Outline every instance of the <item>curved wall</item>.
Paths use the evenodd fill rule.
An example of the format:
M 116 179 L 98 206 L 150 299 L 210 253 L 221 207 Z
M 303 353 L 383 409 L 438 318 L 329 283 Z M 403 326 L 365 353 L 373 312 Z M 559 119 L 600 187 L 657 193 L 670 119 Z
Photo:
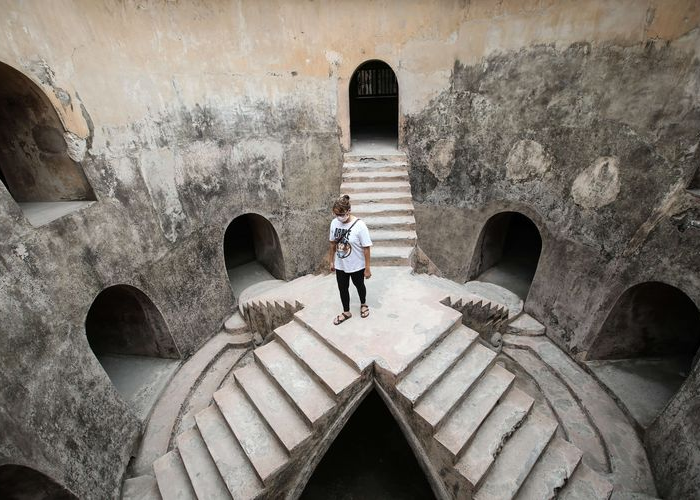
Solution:
M 698 200 L 685 192 L 699 160 L 698 8 L 693 0 L 547 1 L 310 2 L 298 0 L 274 2 L 220 1 L 202 3 L 65 0 L 43 3 L 0 0 L 6 22 L 0 35 L 0 59 L 31 78 L 53 104 L 99 202 L 39 228 L 31 227 L 10 195 L 0 188 L 0 309 L 4 322 L 0 342 L 0 427 L 14 430 L 0 440 L 0 460 L 34 464 L 82 498 L 114 496 L 139 433 L 139 423 L 113 388 L 89 349 L 82 323 L 94 297 L 111 283 L 131 283 L 157 303 L 183 356 L 191 353 L 218 329 L 234 305 L 220 245 L 229 220 L 252 211 L 269 219 L 279 235 L 287 278 L 315 269 L 324 256 L 329 206 L 340 185 L 342 148 L 349 145 L 348 79 L 363 60 L 382 59 L 395 69 L 401 88 L 398 138 L 409 154 L 420 245 L 450 277 L 465 278 L 482 225 L 496 211 L 517 210 L 539 223 L 544 250 L 526 305 L 561 345 L 585 356 L 615 298 L 632 283 L 650 279 L 672 283 L 700 304 L 697 257 L 700 239 L 687 222 L 700 218 Z M 667 429 L 688 431 L 688 392 L 699 388 L 694 374 L 654 437 Z M 697 451 L 672 470 L 700 470 Z M 661 461 L 656 472 L 671 486 L 676 474 Z

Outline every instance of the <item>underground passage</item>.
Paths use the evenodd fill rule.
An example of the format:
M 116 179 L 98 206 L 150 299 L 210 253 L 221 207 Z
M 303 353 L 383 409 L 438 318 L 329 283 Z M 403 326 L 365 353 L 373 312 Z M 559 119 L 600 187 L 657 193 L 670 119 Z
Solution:
M 284 278 L 284 267 L 280 243 L 275 229 L 267 219 L 257 214 L 244 214 L 234 219 L 227 227 L 224 237 L 224 260 L 230 284 L 237 299 L 242 291 L 257 282 Z
M 351 78 L 349 95 L 350 101 L 350 122 L 351 136 L 354 142 L 376 143 L 396 145 L 398 134 L 398 114 L 399 92 L 398 83 L 394 72 L 389 65 L 381 61 L 367 61 L 357 68 Z
M 4 500 L 78 500 L 75 496 L 44 474 L 28 467 L 10 464 L 0 465 L 0 491 Z
M 475 254 L 476 261 L 475 270 L 471 273 L 476 280 L 490 282 L 504 287 L 514 292 L 522 299 L 526 298 L 538 265 L 542 246 L 542 240 L 536 225 L 527 217 L 517 212 L 505 212 L 496 215 L 489 219 L 482 230 L 479 249 Z
M 300 498 L 304 500 L 324 500 L 330 498 L 350 500 L 371 499 L 428 499 L 435 498 L 425 477 L 410 447 L 393 417 L 377 392 L 372 390 L 355 411 L 331 445 L 314 472 Z

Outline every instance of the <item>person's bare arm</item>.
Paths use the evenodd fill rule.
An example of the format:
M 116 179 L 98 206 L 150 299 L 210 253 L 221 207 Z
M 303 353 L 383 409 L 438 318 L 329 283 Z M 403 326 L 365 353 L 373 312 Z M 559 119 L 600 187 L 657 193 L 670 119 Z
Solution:
M 363 251 L 365 260 L 365 266 L 364 277 L 366 278 L 370 278 L 371 276 L 370 261 L 370 248 L 372 247 L 367 246 L 369 247 L 363 247 Z
M 334 241 L 330 241 L 329 250 L 329 255 L 330 271 L 333 272 L 335 271 L 334 262 L 334 257 L 336 250 L 337 244 L 338 243 Z

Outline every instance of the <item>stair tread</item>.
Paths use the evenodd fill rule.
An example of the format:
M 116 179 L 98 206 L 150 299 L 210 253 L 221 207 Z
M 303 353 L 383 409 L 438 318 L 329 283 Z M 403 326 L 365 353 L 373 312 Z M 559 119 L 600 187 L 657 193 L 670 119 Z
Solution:
M 494 352 L 478 343 L 474 343 L 467 352 L 450 370 L 418 403 L 415 407 L 415 411 L 433 428 L 437 427 L 448 413 L 460 400 L 496 357 Z
M 177 436 L 177 443 L 181 458 L 196 494 L 198 498 L 231 498 L 228 490 L 197 428 L 193 428 Z
M 492 366 L 454 411 L 434 437 L 449 451 L 456 457 L 474 435 L 488 415 L 511 385 L 515 377 L 511 372 L 497 364 Z
M 373 170 L 369 169 L 353 170 L 345 170 L 342 176 L 343 180 L 355 182 L 361 179 L 377 180 L 400 179 L 408 181 L 409 177 L 407 171 L 404 167 L 403 169 L 389 170 Z
M 288 451 L 290 452 L 310 437 L 311 432 L 306 423 L 293 406 L 285 397 L 281 391 L 258 364 L 250 364 L 235 371 L 234 376 L 256 408 L 267 422 Z
M 474 487 L 480 482 L 499 453 L 505 442 L 521 423 L 528 414 L 534 403 L 534 399 L 519 389 L 512 387 L 502 400 L 486 419 L 460 458 L 455 466 L 459 473 L 464 476 Z
M 224 482 L 234 498 L 253 498 L 264 486 L 228 424 L 216 405 L 212 405 L 198 413 L 195 417 L 196 422 L 202 436 Z
M 415 240 L 417 237 L 415 230 L 402 230 L 398 229 L 394 230 L 380 229 L 378 230 L 372 230 L 372 241 L 392 240 L 411 239 Z
M 523 500 L 534 499 L 553 499 L 558 492 L 572 475 L 579 464 L 583 454 L 577 447 L 562 439 L 555 437 L 550 443 L 524 483 L 518 493 L 518 498 Z
M 444 372 L 450 368 L 474 341 L 478 337 L 478 333 L 467 327 L 460 325 L 443 340 L 426 356 L 415 365 L 397 385 L 397 390 L 413 404 L 435 383 Z
M 172 450 L 156 460 L 153 464 L 153 467 L 158 484 L 159 491 L 164 500 L 197 500 L 196 496 L 184 465 L 177 450 Z
M 319 378 L 335 395 L 339 395 L 347 388 L 356 382 L 360 377 L 360 373 L 340 357 L 327 345 L 305 327 L 295 320 L 277 329 L 276 333 L 282 340 Z
M 373 247 L 371 253 L 373 258 L 376 257 L 378 258 L 383 257 L 395 257 L 408 258 L 410 255 L 413 249 L 412 247 L 401 247 L 387 246 L 385 247 Z
M 530 473 L 535 464 L 557 429 L 557 422 L 548 417 L 534 412 L 527 417 L 522 425 L 507 442 L 491 468 L 478 491 L 473 497 L 477 500 L 500 500 L 504 498 L 513 498 Z
M 558 493 L 558 500 L 605 500 L 609 498 L 613 490 L 613 485 L 606 479 L 584 463 L 580 463 L 562 491 Z
M 353 213 L 357 216 L 368 214 L 375 214 L 387 212 L 389 213 L 394 212 L 406 212 L 413 213 L 414 208 L 412 203 L 359 203 L 353 205 Z
M 390 169 L 407 169 L 407 163 L 404 161 L 360 161 L 346 160 L 343 164 L 344 169 L 353 170 L 360 170 L 365 169 L 369 170 Z
M 383 200 L 411 200 L 411 195 L 410 191 L 403 192 L 387 191 L 370 191 L 368 192 L 358 192 L 352 193 L 351 200 L 353 203 L 360 202 L 379 202 Z
M 345 192 L 347 190 L 356 190 L 360 191 L 364 189 L 395 189 L 399 188 L 406 189 L 410 194 L 410 183 L 407 181 L 357 181 L 355 182 L 343 182 L 341 185 L 341 192 Z
M 369 227 L 388 226 L 395 225 L 398 227 L 415 224 L 415 218 L 412 216 L 369 216 L 363 218 L 365 224 Z
M 331 409 L 336 404 L 326 390 L 307 373 L 297 360 L 277 341 L 273 341 L 255 350 L 255 355 L 266 369 L 301 410 L 307 418 L 309 422 L 314 423 Z
M 123 484 L 121 500 L 161 500 L 161 497 L 155 477 L 148 475 L 144 475 L 126 479 Z
M 238 386 L 230 386 L 215 392 L 214 398 L 227 422 L 264 484 L 267 485 L 273 475 L 287 462 L 288 456 L 282 445 L 269 429 L 266 424 Z

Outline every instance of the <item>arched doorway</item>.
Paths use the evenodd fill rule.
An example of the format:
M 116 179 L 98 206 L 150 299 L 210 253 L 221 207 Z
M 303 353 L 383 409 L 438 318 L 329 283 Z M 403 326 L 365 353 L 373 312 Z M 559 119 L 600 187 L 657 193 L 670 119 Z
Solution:
M 542 248 L 542 241 L 538 228 L 531 219 L 517 212 L 502 212 L 491 217 L 485 225 L 479 238 L 470 275 L 471 279 L 493 283 L 508 289 L 518 295 L 521 299 L 525 300 L 536 272 Z
M 138 416 L 145 418 L 160 392 L 179 364 L 180 355 L 163 317 L 151 300 L 140 289 L 127 285 L 116 285 L 104 289 L 94 300 L 86 316 L 85 327 L 88 342 L 93 352 L 118 391 L 131 405 Z
M 93 191 L 79 163 L 72 160 L 68 154 L 68 147 L 64 135 L 65 131 L 58 115 L 52 104 L 40 88 L 30 79 L 10 66 L 0 62 L 0 180 L 33 225 L 41 225 L 83 206 L 96 199 Z
M 388 409 L 376 391 L 372 390 L 354 412 L 334 441 L 310 478 L 300 498 L 304 500 L 335 498 L 381 498 L 424 499 L 435 498 L 430 486 L 425 476 L 401 430 Z
M 694 302 L 680 289 L 661 282 L 645 282 L 632 286 L 620 295 L 607 317 L 595 341 L 588 352 L 589 366 L 608 387 L 622 400 L 642 428 L 648 426 L 680 387 L 697 360 L 700 343 L 700 312 Z
M 256 283 L 267 280 L 284 279 L 285 273 L 281 247 L 277 233 L 272 225 L 265 217 L 252 213 L 248 213 L 235 218 L 226 229 L 224 236 L 224 258 L 228 276 L 236 300 L 244 289 Z
M 10 464 L 0 465 L 0 491 L 4 500 L 26 500 L 39 499 L 62 500 L 75 500 L 78 498 L 49 477 L 31 468 L 19 465 Z
M 362 145 L 372 145 L 376 147 L 386 146 L 396 149 L 398 140 L 398 120 L 399 90 L 398 83 L 395 73 L 389 65 L 379 60 L 371 60 L 364 63 L 357 68 L 350 79 L 349 95 L 350 103 L 350 130 L 352 141 L 352 149 Z

